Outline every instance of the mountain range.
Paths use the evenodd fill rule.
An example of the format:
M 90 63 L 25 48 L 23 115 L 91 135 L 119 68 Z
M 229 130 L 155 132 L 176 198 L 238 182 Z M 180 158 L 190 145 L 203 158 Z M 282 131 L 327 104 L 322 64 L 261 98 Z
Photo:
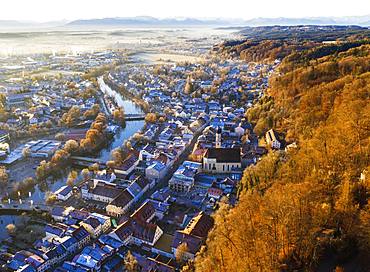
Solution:
M 330 17 L 315 17 L 293 18 L 280 17 L 278 18 L 264 18 L 260 17 L 247 20 L 239 19 L 232 19 L 218 18 L 212 19 L 186 18 L 167 18 L 161 19 L 149 16 L 127 17 L 103 18 L 98 18 L 69 21 L 57 21 L 40 23 L 36 22 L 9 20 L 0 20 L 0 29 L 28 29 L 58 27 L 66 27 L 70 28 L 79 27 L 90 27 L 121 26 L 218 26 L 222 27 L 251 26 L 284 25 L 351 25 L 370 26 L 370 15 L 364 16 Z

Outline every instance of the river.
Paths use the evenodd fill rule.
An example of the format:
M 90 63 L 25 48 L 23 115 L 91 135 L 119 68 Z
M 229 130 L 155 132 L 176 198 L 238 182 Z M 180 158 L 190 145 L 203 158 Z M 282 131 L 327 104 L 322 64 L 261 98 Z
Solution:
M 130 121 L 126 122 L 126 127 L 118 129 L 112 141 L 103 149 L 97 154 L 96 158 L 101 159 L 99 160 L 107 161 L 111 159 L 111 151 L 116 148 L 122 145 L 123 143 L 137 132 L 139 132 L 144 126 L 145 122 L 143 119 L 138 121 Z M 143 113 L 142 109 L 130 100 L 124 99 L 121 94 L 112 89 L 107 85 L 105 83 L 102 77 L 99 77 L 98 80 L 99 86 L 102 92 L 110 96 L 114 99 L 118 106 L 123 107 L 126 114 L 141 114 Z M 46 194 L 45 190 L 40 190 L 39 186 L 36 186 L 34 191 L 31 196 L 28 200 L 32 200 L 36 203 L 37 202 L 43 202 Z M 54 180 L 54 182 L 48 183 L 47 191 L 54 192 L 62 186 L 65 185 L 67 176 Z
M 23 215 L 0 215 L 0 241 L 2 241 L 5 239 L 9 238 L 9 234 L 7 230 L 6 231 L 6 227 L 8 224 L 12 224 L 16 225 L 26 221 L 29 218 Z
M 145 122 L 142 120 L 137 121 L 130 121 L 126 122 L 126 127 L 119 129 L 114 137 L 113 141 L 110 143 L 108 147 L 102 150 L 97 158 L 102 159 L 100 160 L 106 161 L 110 159 L 110 155 L 112 150 L 120 146 L 129 138 L 144 127 Z M 100 88 L 103 93 L 113 98 L 118 106 L 124 108 L 125 114 L 143 114 L 142 109 L 130 100 L 124 99 L 121 94 L 116 91 L 112 89 L 104 82 L 103 77 L 98 77 L 98 83 Z

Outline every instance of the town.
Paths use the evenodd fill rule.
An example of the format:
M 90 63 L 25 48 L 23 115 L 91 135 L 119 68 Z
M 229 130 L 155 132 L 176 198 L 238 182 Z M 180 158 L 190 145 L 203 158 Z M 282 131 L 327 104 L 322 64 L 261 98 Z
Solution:
M 237 202 L 243 170 L 248 166 L 256 163 L 270 149 L 283 148 L 273 129 L 264 135 L 256 135 L 246 117 L 246 111 L 261 98 L 268 85 L 268 80 L 279 63 L 266 64 L 221 58 L 209 52 L 201 61 L 152 64 L 126 64 L 130 56 L 123 50 L 107 50 L 74 55 L 40 55 L 1 60 L 3 79 L 1 102 L 4 106 L 0 113 L 2 210 L 24 215 L 22 219 L 4 224 L 9 235 L 1 243 L 0 262 L 4 271 L 134 271 L 140 266 L 140 271 L 175 271 L 200 251 L 214 222 L 212 215 L 222 201 L 234 206 Z M 50 73 L 46 67 L 54 67 Z

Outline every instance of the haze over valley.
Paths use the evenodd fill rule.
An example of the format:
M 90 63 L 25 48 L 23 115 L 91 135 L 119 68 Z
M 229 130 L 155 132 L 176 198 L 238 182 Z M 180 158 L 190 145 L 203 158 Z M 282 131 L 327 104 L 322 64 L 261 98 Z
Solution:
M 238 272 L 271 271 L 370 272 L 370 45 L 370 2 L 365 0 L 339 0 L 300 2 L 290 0 L 255 2 L 236 0 L 223 3 L 209 0 L 165 1 L 66 0 L 62 1 L 31 0 L 4 0 L 0 12 L 0 272 Z

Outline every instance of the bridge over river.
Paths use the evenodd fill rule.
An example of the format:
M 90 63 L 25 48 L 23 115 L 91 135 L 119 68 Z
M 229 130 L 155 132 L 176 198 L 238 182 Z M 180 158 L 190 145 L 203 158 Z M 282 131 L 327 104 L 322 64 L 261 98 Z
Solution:
M 91 165 L 96 163 L 98 164 L 100 169 L 104 169 L 106 165 L 106 162 L 100 159 L 96 158 L 85 157 L 75 156 L 71 156 L 70 158 L 72 162 L 72 164 L 76 166 L 87 167 L 91 166 Z
M 125 114 L 125 121 L 129 121 L 144 120 L 146 115 L 143 113 L 141 114 Z
M 29 212 L 35 212 L 33 211 L 40 212 L 50 212 L 53 208 L 59 206 L 57 205 L 48 205 L 44 203 L 34 203 L 29 201 L 25 201 L 19 202 L 14 201 L 10 203 L 1 203 L 0 206 L 0 213 L 4 213 L 8 214 L 10 212 L 18 213 Z

